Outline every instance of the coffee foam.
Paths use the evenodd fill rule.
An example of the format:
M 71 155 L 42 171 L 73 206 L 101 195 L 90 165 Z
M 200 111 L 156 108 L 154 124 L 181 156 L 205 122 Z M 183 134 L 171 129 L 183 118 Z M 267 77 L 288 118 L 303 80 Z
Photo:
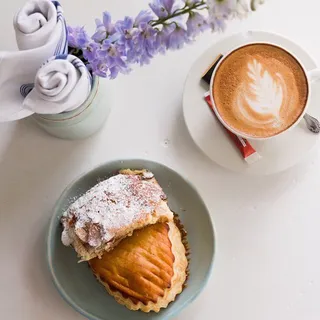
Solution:
M 236 130 L 252 136 L 261 137 L 269 137 L 277 134 L 291 126 L 299 117 L 303 111 L 305 106 L 308 94 L 308 86 L 305 74 L 298 62 L 288 53 L 282 49 L 268 44 L 254 44 L 240 48 L 229 55 L 219 66 L 214 79 L 213 92 L 214 100 L 218 111 L 221 116 L 228 125 Z

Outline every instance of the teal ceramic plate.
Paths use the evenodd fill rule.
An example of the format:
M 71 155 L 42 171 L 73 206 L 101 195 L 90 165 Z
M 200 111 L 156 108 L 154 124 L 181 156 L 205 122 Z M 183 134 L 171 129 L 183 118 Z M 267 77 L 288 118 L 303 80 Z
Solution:
M 162 164 L 145 160 L 118 160 L 104 164 L 88 172 L 70 184 L 63 192 L 54 209 L 49 229 L 47 243 L 47 256 L 49 268 L 54 282 L 61 296 L 77 311 L 90 320 L 109 320 L 124 319 L 128 320 L 161 319 L 168 319 L 174 316 L 194 300 L 204 287 L 210 275 L 213 262 L 215 242 L 213 227 L 209 212 L 199 194 L 191 184 L 176 172 Z M 111 176 L 123 168 L 140 169 L 145 168 L 153 172 L 159 183 L 167 194 L 170 208 L 179 215 L 188 233 L 188 240 L 191 252 L 190 259 L 190 276 L 188 280 L 188 285 L 185 289 L 168 308 L 162 310 L 157 314 L 152 312 L 147 314 L 139 311 L 131 311 L 119 304 L 107 293 L 102 285 L 97 282 L 86 263 L 78 263 L 78 259 L 73 249 L 62 245 L 60 238 L 62 230 L 59 220 L 62 214 L 72 202 L 100 181 Z

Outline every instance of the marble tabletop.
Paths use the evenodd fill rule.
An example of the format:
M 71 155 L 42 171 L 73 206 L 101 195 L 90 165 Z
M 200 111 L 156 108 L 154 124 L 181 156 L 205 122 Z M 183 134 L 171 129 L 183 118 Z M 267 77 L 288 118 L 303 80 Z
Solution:
M 317 249 L 320 238 L 320 203 L 318 197 L 320 186 L 320 160 L 319 147 L 301 164 L 283 173 L 265 177 L 252 177 L 236 174 L 225 170 L 213 163 L 200 152 L 189 136 L 183 120 L 181 101 L 183 86 L 187 73 L 193 62 L 203 51 L 219 39 L 234 32 L 256 29 L 280 33 L 292 39 L 301 45 L 319 62 L 320 52 L 319 38 L 320 22 L 319 16 L 320 5 L 318 1 L 270 0 L 247 20 L 232 22 L 224 35 L 207 32 L 194 43 L 179 51 L 155 58 L 149 66 L 137 68 L 128 76 L 119 76 L 114 82 L 115 105 L 105 126 L 98 134 L 84 141 L 64 141 L 48 136 L 27 119 L 19 122 L 0 124 L 0 250 L 2 257 L 0 268 L 0 318 L 11 320 L 53 320 L 60 319 L 77 320 L 84 319 L 62 300 L 51 282 L 45 261 L 45 238 L 52 207 L 66 185 L 81 173 L 100 163 L 117 158 L 146 158 L 156 160 L 172 167 L 190 179 L 199 190 L 211 211 L 217 233 L 217 250 L 213 273 L 207 286 L 198 298 L 175 319 L 264 320 L 284 319 L 297 320 L 318 320 L 320 316 L 320 255 Z M 117 19 L 127 15 L 134 15 L 148 4 L 148 0 L 97 0 L 88 2 L 84 0 L 63 0 L 62 4 L 69 24 L 87 25 L 93 31 L 95 18 L 106 8 Z M 15 48 L 12 20 L 13 13 L 23 4 L 24 0 L 0 1 L 0 50 Z

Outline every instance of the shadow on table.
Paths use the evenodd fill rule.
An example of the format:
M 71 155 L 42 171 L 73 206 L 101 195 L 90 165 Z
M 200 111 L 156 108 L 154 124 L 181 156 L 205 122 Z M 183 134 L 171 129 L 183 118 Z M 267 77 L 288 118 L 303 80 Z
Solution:
M 12 235 L 16 233 L 19 240 L 17 249 L 12 242 L 8 244 L 11 254 L 6 258 L 8 263 L 24 263 L 19 269 L 24 271 L 24 275 L 17 275 L 24 283 L 20 285 L 30 291 L 33 298 L 39 300 L 39 308 L 33 312 L 35 319 L 37 314 L 42 315 L 48 311 L 53 313 L 46 319 L 55 319 L 54 312 L 60 299 L 51 282 L 45 259 L 46 255 L 45 251 L 46 235 L 51 210 L 56 200 L 66 185 L 74 177 L 73 172 L 77 172 L 80 163 L 85 161 L 88 144 L 92 143 L 91 138 L 81 141 L 69 141 L 57 139 L 50 136 L 34 125 L 31 119 L 20 121 L 15 125 L 11 138 L 2 154 L 0 162 L 0 202 L 1 206 L 0 215 L 1 229 Z M 65 316 L 70 319 L 72 314 L 74 319 L 75 313 L 67 306 Z M 61 309 L 64 304 L 60 305 Z
M 179 162 L 180 170 L 185 172 L 187 177 L 192 177 L 193 182 L 199 187 L 204 186 L 201 191 L 209 199 L 214 199 L 215 197 L 224 198 L 229 202 L 240 198 L 239 202 L 246 202 L 257 203 L 265 198 L 265 194 L 271 203 L 289 191 L 306 178 L 307 175 L 312 174 L 315 165 L 319 159 L 319 154 L 314 150 L 310 157 L 298 165 L 281 173 L 267 176 L 251 176 L 233 172 L 221 167 L 209 159 L 196 145 L 193 141 L 184 122 L 182 107 L 177 108 L 176 121 L 170 136 L 172 147 L 171 151 L 172 157 L 179 159 L 179 158 L 188 159 L 188 161 Z
M 33 124 L 32 120 L 27 119 L 17 123 L 8 145 L 4 151 L 0 161 L 0 173 L 1 191 L 0 198 L 7 207 L 15 206 L 17 204 L 11 199 L 18 199 L 20 203 L 24 203 L 36 200 L 38 196 L 37 191 L 41 191 L 41 196 L 50 196 L 44 193 L 46 186 L 50 186 L 61 179 L 61 175 L 70 173 L 75 167 L 75 163 L 79 163 L 79 159 L 85 160 L 86 152 L 86 147 L 91 143 L 91 139 L 80 141 L 71 141 L 63 140 L 52 137 Z

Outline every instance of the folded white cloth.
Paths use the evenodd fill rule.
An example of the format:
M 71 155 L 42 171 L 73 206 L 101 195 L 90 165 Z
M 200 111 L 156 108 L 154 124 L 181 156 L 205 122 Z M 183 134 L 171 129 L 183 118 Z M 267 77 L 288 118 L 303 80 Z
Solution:
M 24 98 L 30 91 L 33 87 L 35 76 L 41 64 L 54 55 L 66 54 L 68 50 L 67 35 L 67 30 L 61 7 L 57 1 L 41 0 L 33 0 L 26 3 L 24 7 L 18 12 L 14 18 L 14 26 L 18 47 L 23 51 L 9 52 L 0 52 L 0 122 L 16 120 L 31 115 L 33 111 L 24 109 L 22 105 Z
M 55 114 L 67 111 L 72 111 L 81 105 L 87 98 L 91 92 L 92 78 L 88 70 L 82 61 L 74 55 L 61 55 L 49 59 L 38 71 L 35 78 L 35 88 L 28 94 L 23 103 L 23 107 L 39 114 Z
M 51 52 L 51 55 L 66 54 L 68 49 L 67 44 L 67 37 L 66 26 L 61 6 L 58 1 L 40 0 L 33 0 L 26 3 L 24 7 L 18 12 L 14 18 L 14 26 L 18 48 L 21 50 L 27 50 L 37 48 L 44 46 L 48 43 L 48 39 L 55 43 L 55 51 Z

